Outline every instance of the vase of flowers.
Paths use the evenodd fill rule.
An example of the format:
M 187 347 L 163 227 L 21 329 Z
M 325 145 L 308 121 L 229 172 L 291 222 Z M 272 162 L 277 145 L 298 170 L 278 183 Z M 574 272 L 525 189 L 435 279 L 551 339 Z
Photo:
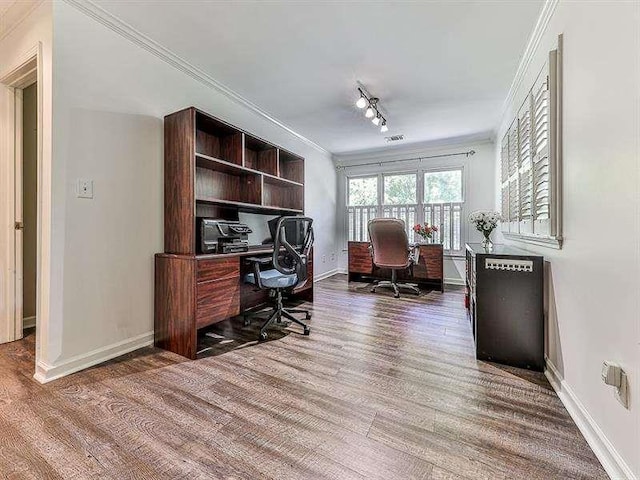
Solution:
M 502 220 L 501 213 L 494 211 L 477 211 L 469 214 L 469 221 L 474 225 L 477 230 L 483 234 L 484 238 L 482 242 L 483 247 L 488 251 L 491 251 L 493 244 L 490 237 L 492 232 L 498 226 L 498 222 Z
M 430 243 L 434 233 L 438 232 L 438 227 L 434 225 L 430 225 L 426 222 L 423 224 L 416 224 L 413 228 L 414 233 L 418 234 L 422 239 L 426 243 Z

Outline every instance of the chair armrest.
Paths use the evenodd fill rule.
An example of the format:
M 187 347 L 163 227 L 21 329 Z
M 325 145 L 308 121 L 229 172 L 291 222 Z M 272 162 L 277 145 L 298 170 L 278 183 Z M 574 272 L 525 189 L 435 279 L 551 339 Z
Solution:
M 255 284 L 257 288 L 261 290 L 264 289 L 261 281 L 260 270 L 260 266 L 269 264 L 273 261 L 271 257 L 245 257 L 245 261 L 253 263 L 253 272 L 255 280 Z

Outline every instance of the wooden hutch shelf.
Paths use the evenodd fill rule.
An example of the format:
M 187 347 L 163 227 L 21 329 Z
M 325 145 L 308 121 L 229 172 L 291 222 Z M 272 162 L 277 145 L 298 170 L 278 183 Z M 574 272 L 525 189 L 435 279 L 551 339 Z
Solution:
M 235 212 L 223 211 L 211 207 L 232 208 L 263 213 L 284 214 L 304 213 L 304 158 L 285 150 L 192 107 L 167 116 L 165 122 L 165 253 L 196 254 L 196 216 L 218 216 L 226 218 Z

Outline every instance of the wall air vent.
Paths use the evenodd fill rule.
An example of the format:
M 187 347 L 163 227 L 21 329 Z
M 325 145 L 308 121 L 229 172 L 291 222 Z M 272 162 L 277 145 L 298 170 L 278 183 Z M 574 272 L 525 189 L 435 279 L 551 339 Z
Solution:
M 395 135 L 391 136 L 385 137 L 385 140 L 388 142 L 394 142 L 404 140 L 404 135 Z

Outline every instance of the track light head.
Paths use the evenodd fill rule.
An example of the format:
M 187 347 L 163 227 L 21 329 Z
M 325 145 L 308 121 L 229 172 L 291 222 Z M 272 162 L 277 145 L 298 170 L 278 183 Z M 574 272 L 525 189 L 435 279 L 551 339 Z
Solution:
M 377 126 L 380 124 L 381 119 L 379 114 L 372 119 L 372 123 Z
M 365 116 L 366 118 L 370 118 L 374 117 L 374 110 L 371 105 L 366 109 Z
M 384 133 L 388 131 L 388 127 L 385 119 L 382 124 L 380 129 L 381 133 Z
M 361 94 L 360 98 L 356 101 L 356 106 L 361 109 L 364 108 L 367 104 L 367 102 L 363 95 Z

